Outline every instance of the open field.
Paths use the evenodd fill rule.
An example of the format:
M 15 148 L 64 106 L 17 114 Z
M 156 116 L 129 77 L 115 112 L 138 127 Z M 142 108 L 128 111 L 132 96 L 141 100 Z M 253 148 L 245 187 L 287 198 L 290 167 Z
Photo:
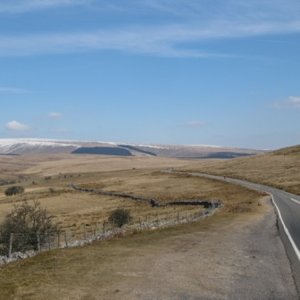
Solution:
M 148 300 L 155 299 L 168 300 L 195 299 L 290 299 L 298 299 L 285 253 L 275 226 L 275 217 L 269 202 L 263 202 L 259 213 L 236 215 L 234 219 L 230 214 L 218 214 L 203 221 L 150 232 L 145 232 L 123 238 L 102 242 L 96 242 L 89 246 L 48 252 L 27 260 L 13 263 L 0 270 L 0 299 L 23 299 L 38 300 L 42 299 L 107 300 L 121 299 L 126 300 Z
M 21 185 L 25 187 L 25 194 L 9 197 L 5 197 L 4 192 L 7 186 L 0 187 L 0 222 L 9 213 L 13 205 L 25 200 L 37 200 L 53 214 L 64 229 L 81 230 L 83 225 L 103 223 L 113 209 L 120 207 L 130 209 L 133 217 L 133 221 L 138 223 L 139 219 L 173 216 L 179 213 L 191 213 L 203 209 L 198 206 L 184 206 L 152 207 L 145 203 L 124 199 L 117 197 L 78 192 L 70 188 L 70 183 L 74 183 L 80 186 L 99 189 L 112 192 L 120 192 L 148 198 L 155 198 L 163 204 L 167 202 L 179 200 L 221 200 L 225 205 L 224 212 L 246 212 L 257 208 L 259 194 L 245 189 L 216 181 L 202 178 L 194 178 L 184 175 L 167 174 L 160 172 L 161 168 L 182 166 L 188 162 L 181 160 L 154 158 L 106 158 L 95 156 L 89 156 L 77 157 L 65 155 L 61 156 L 43 157 L 39 155 L 36 161 L 31 157 L 24 157 L 15 176 L 19 156 L 16 163 L 11 157 L 6 170 L 9 178 L 14 178 Z
M 300 195 L 300 146 L 297 146 L 276 151 L 272 153 L 264 154 L 253 157 L 242 158 L 238 158 L 231 160 L 208 160 L 196 161 L 180 169 L 198 171 L 208 173 L 215 175 L 221 175 L 248 180 L 254 182 L 261 183 L 283 189 L 292 193 Z
M 92 156 L 75 157 L 68 155 L 63 156 L 14 157 L 2 161 L 5 169 L 1 179 L 12 180 L 25 187 L 25 194 L 6 198 L 3 192 L 8 185 L 0 186 L 0 222 L 14 205 L 25 199 L 29 201 L 36 199 L 53 214 L 65 230 L 71 229 L 80 232 L 83 226 L 105 221 L 112 210 L 118 207 L 129 208 L 133 216 L 133 222 L 137 222 L 140 218 L 171 217 L 177 214 L 191 213 L 203 209 L 196 206 L 152 207 L 145 203 L 115 197 L 75 191 L 70 187 L 70 183 L 85 187 L 114 192 L 120 192 L 142 197 L 158 199 L 162 203 L 185 199 L 221 200 L 224 205 L 214 216 L 195 223 L 139 233 L 126 237 L 103 242 L 96 242 L 89 246 L 46 252 L 28 260 L 15 262 L 3 267 L 0 274 L 0 299 L 46 299 L 77 299 L 196 299 L 203 296 L 204 299 L 242 299 L 245 293 L 270 296 L 274 294 L 279 295 L 277 299 L 297 299 L 288 263 L 275 226 L 275 218 L 272 208 L 265 195 L 234 185 L 206 178 L 192 177 L 190 175 L 160 172 L 166 168 L 191 168 L 199 163 L 194 161 L 156 158 L 112 158 Z M 270 275 L 271 280 L 257 276 L 266 272 Z

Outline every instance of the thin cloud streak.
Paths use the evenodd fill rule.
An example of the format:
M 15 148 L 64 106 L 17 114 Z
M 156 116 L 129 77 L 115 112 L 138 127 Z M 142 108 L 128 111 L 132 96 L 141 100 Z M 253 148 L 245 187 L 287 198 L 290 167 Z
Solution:
M 29 91 L 21 88 L 12 87 L 0 86 L 0 93 L 15 94 L 24 94 L 29 93 Z
M 268 22 L 243 24 L 234 22 L 218 23 L 209 26 L 191 25 L 175 25 L 125 29 L 115 30 L 102 30 L 90 32 L 58 33 L 34 35 L 33 34 L 18 36 L 0 36 L 0 56 L 17 56 L 70 53 L 105 50 L 115 50 L 138 54 L 144 54 L 157 56 L 176 57 L 233 57 L 235 56 L 221 53 L 209 53 L 193 48 L 189 49 L 189 43 L 195 43 L 210 40 L 242 38 L 267 35 L 298 33 L 300 32 L 300 19 L 299 21 L 283 22 Z
M 87 0 L 11 0 L 4 3 L 0 3 L 0 13 L 22 13 L 34 11 L 47 9 L 64 6 L 70 6 L 87 4 L 90 2 Z
M 280 109 L 284 109 L 288 108 L 293 109 L 300 109 L 300 96 L 289 96 L 288 98 L 282 101 L 275 102 L 273 105 L 274 108 Z
M 205 17 L 209 19 L 217 14 L 220 19 L 227 14 L 234 18 L 238 17 L 244 20 L 246 18 L 254 20 L 260 17 L 269 18 L 273 16 L 278 17 L 285 18 L 286 20 L 291 19 L 291 16 L 298 16 L 300 6 L 298 0 L 277 0 L 273 1 L 267 0 L 253 0 L 249 1 L 239 0 L 214 0 L 214 5 L 208 5 L 211 0 L 128 0 L 124 1 L 116 0 L 30 0 L 10 0 L 0 2 L 0 12 L 13 13 L 28 12 L 36 10 L 47 9 L 55 7 L 66 7 L 79 5 L 86 6 L 92 6 L 92 8 L 108 13 L 111 12 L 143 12 L 156 14 L 160 13 L 166 15 L 193 17 Z
M 54 119 L 61 119 L 63 116 L 63 114 L 59 112 L 50 112 L 48 115 L 49 118 Z
M 290 108 L 299 109 L 300 109 L 300 96 L 291 96 L 280 104 L 282 104 L 282 106 Z
M 193 128 L 200 128 L 204 126 L 205 124 L 205 122 L 196 120 L 192 120 L 194 121 L 189 121 L 184 124 L 186 127 Z
M 27 125 L 22 123 L 15 120 L 11 121 L 5 124 L 6 129 L 10 130 L 11 131 L 26 131 L 30 129 L 31 128 Z

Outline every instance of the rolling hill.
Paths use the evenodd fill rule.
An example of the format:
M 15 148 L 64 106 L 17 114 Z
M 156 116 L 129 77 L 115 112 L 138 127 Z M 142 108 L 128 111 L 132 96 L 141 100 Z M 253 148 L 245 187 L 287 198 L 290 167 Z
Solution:
M 262 152 L 262 151 L 250 149 L 231 148 L 205 145 L 161 145 L 157 144 L 153 145 L 129 144 L 122 143 L 100 142 L 73 141 L 63 140 L 34 139 L 0 139 L 0 155 L 12 155 L 35 154 L 59 154 L 63 153 L 84 154 L 113 155 L 111 156 L 156 156 L 161 157 L 184 158 L 232 158 L 236 157 L 254 155 Z
M 300 145 L 281 149 L 271 152 L 258 155 L 253 157 L 241 158 L 237 158 L 232 160 L 222 161 L 208 161 L 196 162 L 192 165 L 188 166 L 190 170 L 195 170 L 212 174 L 238 178 L 273 186 L 289 191 L 296 194 L 300 194 Z

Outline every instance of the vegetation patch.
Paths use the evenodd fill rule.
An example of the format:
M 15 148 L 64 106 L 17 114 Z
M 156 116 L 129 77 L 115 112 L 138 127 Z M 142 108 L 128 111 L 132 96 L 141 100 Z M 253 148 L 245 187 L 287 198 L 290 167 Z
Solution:
M 120 208 L 113 210 L 112 213 L 110 215 L 108 220 L 111 224 L 116 226 L 120 228 L 126 224 L 128 224 L 132 219 L 130 211 L 126 209 Z
M 1 244 L 0 252 L 2 255 L 6 255 L 12 251 L 19 251 L 23 252 L 29 250 L 39 250 L 40 247 L 46 243 L 50 236 L 59 232 L 59 226 L 53 222 L 53 217 L 48 213 L 46 209 L 42 208 L 38 201 L 34 201 L 32 205 L 25 201 L 20 205 L 15 205 L 10 214 L 7 215 L 4 221 L 0 226 L 0 246 Z
M 14 186 L 7 188 L 5 191 L 5 195 L 7 196 L 11 196 L 24 193 L 24 187 L 20 186 Z

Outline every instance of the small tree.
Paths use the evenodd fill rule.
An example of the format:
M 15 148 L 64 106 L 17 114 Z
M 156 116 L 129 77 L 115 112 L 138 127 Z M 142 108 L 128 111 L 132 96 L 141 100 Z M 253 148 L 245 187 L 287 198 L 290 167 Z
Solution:
M 124 225 L 129 223 L 130 222 L 132 218 L 129 210 L 118 208 L 111 212 L 108 221 L 115 226 L 119 227 L 120 228 Z
M 31 206 L 26 200 L 20 205 L 15 205 L 11 213 L 7 215 L 4 221 L 0 226 L 0 241 L 1 247 L 0 251 L 3 255 L 8 253 L 10 234 L 14 234 L 13 243 L 13 251 L 24 251 L 32 249 L 38 250 L 38 244 L 42 246 L 47 243 L 54 234 L 59 232 L 59 226 L 53 222 L 53 216 L 49 215 L 46 209 L 42 208 L 38 201 L 34 201 Z
M 12 196 L 17 194 L 21 194 L 24 193 L 24 188 L 21 186 L 14 186 L 7 188 L 5 191 L 6 196 Z

